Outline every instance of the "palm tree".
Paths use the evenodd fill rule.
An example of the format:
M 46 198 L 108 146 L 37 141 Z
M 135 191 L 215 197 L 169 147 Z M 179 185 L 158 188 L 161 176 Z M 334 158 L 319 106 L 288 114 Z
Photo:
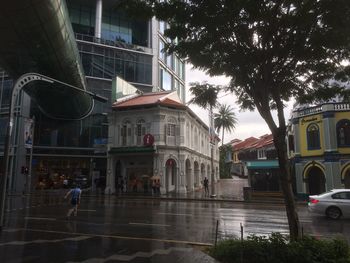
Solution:
M 224 138 L 224 132 L 225 130 L 229 132 L 233 131 L 235 128 L 236 123 L 237 125 L 237 119 L 234 112 L 233 113 L 233 109 L 230 105 L 225 104 L 221 105 L 220 106 L 218 113 L 214 113 L 214 126 L 217 132 L 219 133 L 222 128 L 222 144 L 223 146 Z
M 197 81 L 196 83 L 190 83 L 190 91 L 194 97 L 187 103 L 192 103 L 197 105 L 205 109 L 209 108 L 210 122 L 210 133 L 214 132 L 214 127 L 213 108 L 217 107 L 219 104 L 217 100 L 218 98 L 218 94 L 220 90 L 220 86 L 211 85 L 206 82 L 201 83 L 200 85 Z M 213 145 L 211 148 L 211 197 L 215 197 L 214 176 L 214 172 L 213 149 Z M 214 135 L 210 134 L 211 140 L 212 143 L 213 136 Z

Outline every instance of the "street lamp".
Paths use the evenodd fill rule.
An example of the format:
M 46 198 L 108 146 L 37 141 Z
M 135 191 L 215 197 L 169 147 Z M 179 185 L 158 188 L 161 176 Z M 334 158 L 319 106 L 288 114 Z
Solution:
M 80 92 L 89 95 L 93 99 L 102 102 L 106 102 L 109 100 L 104 97 L 90 91 L 83 90 L 77 87 L 71 85 L 49 77 L 40 74 L 34 73 L 26 73 L 18 78 L 15 83 L 13 87 L 10 99 L 9 112 L 8 116 L 9 120 L 7 127 L 5 139 L 4 158 L 4 167 L 5 167 L 3 176 L 1 176 L 0 181 L 0 188 L 1 192 L 0 201 L 0 231 L 2 231 L 4 222 L 4 218 L 6 195 L 6 186 L 8 177 L 9 169 L 9 155 L 11 139 L 13 125 L 14 123 L 14 110 L 17 96 L 22 89 L 28 84 L 35 81 L 41 81 L 46 82 L 52 84 L 59 84 L 67 87 L 77 92 Z

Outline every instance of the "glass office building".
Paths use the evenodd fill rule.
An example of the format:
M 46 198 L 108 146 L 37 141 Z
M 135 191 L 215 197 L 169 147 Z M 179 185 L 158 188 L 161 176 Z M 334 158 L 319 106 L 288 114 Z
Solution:
M 105 178 L 107 158 L 106 146 L 108 138 L 108 114 L 111 110 L 112 98 L 112 80 L 117 76 L 127 81 L 144 92 L 149 92 L 161 90 L 177 90 L 180 98 L 185 102 L 185 77 L 184 62 L 174 54 L 167 54 L 162 51 L 167 40 L 163 35 L 167 24 L 153 19 L 148 21 L 130 18 L 126 13 L 116 7 L 117 0 L 66 0 L 70 20 L 74 33 L 85 75 L 88 90 L 109 98 L 107 103 L 96 102 L 92 114 L 82 120 L 68 121 L 51 119 L 41 112 L 36 103 L 25 94 L 21 96 L 17 113 L 16 127 L 13 140 L 16 150 L 13 154 L 11 189 L 18 192 L 23 190 L 26 177 L 22 173 L 22 167 L 31 167 L 32 178 L 31 183 L 32 188 L 60 188 L 64 178 L 75 179 L 85 177 L 90 185 L 93 177 Z M 9 101 L 13 80 L 5 71 L 0 71 L 0 146 L 4 143 L 5 131 Z M 24 122 L 26 118 L 35 119 L 33 134 L 33 149 L 25 149 L 23 140 Z

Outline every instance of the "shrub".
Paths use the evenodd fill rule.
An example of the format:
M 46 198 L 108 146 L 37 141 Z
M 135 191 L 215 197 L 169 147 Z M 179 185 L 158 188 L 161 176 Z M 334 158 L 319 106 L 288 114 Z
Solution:
M 329 240 L 318 240 L 312 237 L 306 236 L 299 241 L 291 242 L 284 236 L 278 233 L 273 233 L 270 237 L 260 236 L 250 236 L 245 240 L 232 239 L 219 242 L 217 246 L 210 249 L 209 252 L 210 255 L 223 263 L 279 263 L 283 262 L 294 263 L 350 263 L 350 251 L 349 246 L 345 240 L 339 239 L 337 238 Z

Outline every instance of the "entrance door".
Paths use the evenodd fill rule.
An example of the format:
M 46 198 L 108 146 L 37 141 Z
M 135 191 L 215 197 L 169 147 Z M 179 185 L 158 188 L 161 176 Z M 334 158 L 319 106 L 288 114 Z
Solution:
M 349 168 L 345 175 L 344 180 L 344 186 L 346 189 L 350 189 L 350 170 Z
M 165 186 L 166 192 L 167 192 L 175 190 L 176 186 L 176 182 L 177 178 L 176 177 L 176 163 L 174 159 L 168 159 L 166 162 L 166 169 Z
M 312 195 L 316 195 L 325 192 L 325 177 L 322 170 L 320 168 L 316 167 L 312 167 L 309 171 L 308 174 L 308 178 L 309 194 Z

